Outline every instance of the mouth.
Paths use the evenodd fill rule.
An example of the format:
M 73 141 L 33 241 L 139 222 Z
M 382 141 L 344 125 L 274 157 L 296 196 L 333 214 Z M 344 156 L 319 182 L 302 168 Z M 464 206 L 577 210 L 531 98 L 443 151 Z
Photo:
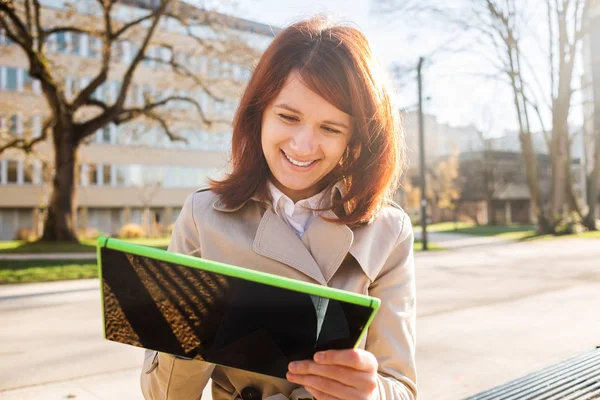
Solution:
M 307 168 L 317 162 L 319 160 L 304 161 L 300 161 L 295 159 L 291 157 L 282 150 L 281 151 L 281 152 L 286 159 L 292 164 L 295 166 L 303 168 Z

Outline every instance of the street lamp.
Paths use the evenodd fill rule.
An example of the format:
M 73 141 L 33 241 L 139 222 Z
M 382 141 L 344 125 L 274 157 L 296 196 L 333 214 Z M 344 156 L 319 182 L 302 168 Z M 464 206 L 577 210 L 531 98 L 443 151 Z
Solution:
M 420 165 L 420 173 L 421 199 L 420 203 L 421 209 L 421 214 L 422 236 L 421 234 L 422 247 L 424 251 L 428 250 L 427 229 L 427 211 L 426 188 L 425 154 L 424 131 L 423 105 L 422 90 L 422 75 L 421 71 L 423 66 L 424 58 L 420 56 L 417 67 L 418 79 L 418 100 L 419 106 L 418 110 L 419 128 Z

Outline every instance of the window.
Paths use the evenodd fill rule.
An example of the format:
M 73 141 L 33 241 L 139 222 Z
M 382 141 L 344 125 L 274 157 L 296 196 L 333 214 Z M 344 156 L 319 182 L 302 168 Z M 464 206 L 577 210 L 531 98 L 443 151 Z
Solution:
M 105 88 L 105 83 L 100 84 L 93 93 L 91 97 L 94 99 L 101 101 L 104 101 L 105 97 L 106 87 Z
M 61 53 L 67 53 L 68 51 L 68 46 L 66 32 L 60 32 L 56 34 L 56 39 L 57 51 Z
M 100 179 L 98 167 L 96 164 L 88 164 L 88 181 L 89 185 L 99 185 L 100 183 Z
M 103 184 L 107 186 L 111 186 L 112 180 L 112 174 L 111 165 L 103 165 Z
M 7 183 L 10 183 L 14 184 L 18 183 L 18 173 L 19 165 L 18 161 L 14 160 L 7 160 L 6 166 L 7 170 Z
M 23 161 L 23 183 L 26 184 L 30 184 L 34 183 L 35 170 L 33 162 L 30 160 L 25 160 L 27 161 Z
M 115 102 L 116 102 L 120 93 L 122 87 L 122 83 L 117 81 L 112 81 L 111 84 L 111 89 L 112 87 L 111 93 L 112 91 L 110 101 Z
M 32 93 L 33 91 L 33 80 L 29 74 L 28 71 L 24 71 L 23 74 L 23 91 L 26 93 Z
M 126 181 L 126 166 L 122 165 L 116 165 L 114 166 L 115 178 L 115 184 L 118 186 L 125 186 L 127 182 Z
M 8 123 L 7 127 L 8 129 L 13 135 L 18 136 L 22 133 L 22 131 L 20 123 L 20 116 L 16 114 L 12 114 L 8 119 Z
M 111 130 L 110 125 L 107 125 L 97 131 L 96 136 L 96 143 L 111 143 Z
M 214 79 L 219 77 L 220 73 L 220 62 L 221 61 L 216 58 L 212 58 L 210 61 L 209 68 L 209 78 L 210 78 Z
M 145 53 L 143 61 L 143 64 L 151 68 L 154 64 L 153 58 L 155 58 L 155 48 L 151 47 L 147 47 Z
M 70 47 L 71 53 L 75 55 L 81 55 L 81 35 L 77 33 L 72 32 L 70 35 L 71 46 Z
M 13 67 L 6 67 L 6 72 L 5 85 L 4 83 L 5 90 L 9 91 L 16 92 L 18 88 L 18 69 Z
M 88 35 L 88 57 L 93 58 L 99 58 L 100 56 L 101 42 L 99 38 L 92 36 Z

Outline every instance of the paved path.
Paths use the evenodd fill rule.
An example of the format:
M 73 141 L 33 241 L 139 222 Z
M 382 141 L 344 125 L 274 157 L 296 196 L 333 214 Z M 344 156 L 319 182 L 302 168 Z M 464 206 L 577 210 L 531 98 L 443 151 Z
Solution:
M 465 248 L 459 251 L 416 253 L 418 302 L 417 329 L 417 361 L 421 399 L 457 400 L 600 345 L 600 321 L 594 314 L 600 303 L 600 241 L 592 239 L 567 239 Z M 46 284 L 0 286 L 0 399 L 14 400 L 75 398 L 80 399 L 141 399 L 138 379 L 143 350 L 106 341 L 102 339 L 98 282 L 93 280 Z
M 434 243 L 450 250 L 458 250 L 469 249 L 474 247 L 491 246 L 500 246 L 514 242 L 492 236 L 479 236 L 453 233 L 449 232 L 428 232 L 427 235 L 429 243 Z M 420 229 L 415 229 L 415 239 L 421 240 L 422 232 Z

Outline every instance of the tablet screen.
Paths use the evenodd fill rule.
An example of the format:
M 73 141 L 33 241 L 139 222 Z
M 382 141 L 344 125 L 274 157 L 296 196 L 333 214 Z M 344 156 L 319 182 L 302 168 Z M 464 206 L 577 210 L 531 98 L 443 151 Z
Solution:
M 319 350 L 353 348 L 374 310 L 369 307 L 322 297 L 146 257 L 102 247 L 101 258 L 105 337 L 109 340 L 258 373 L 285 378 L 289 361 L 309 359 Z

